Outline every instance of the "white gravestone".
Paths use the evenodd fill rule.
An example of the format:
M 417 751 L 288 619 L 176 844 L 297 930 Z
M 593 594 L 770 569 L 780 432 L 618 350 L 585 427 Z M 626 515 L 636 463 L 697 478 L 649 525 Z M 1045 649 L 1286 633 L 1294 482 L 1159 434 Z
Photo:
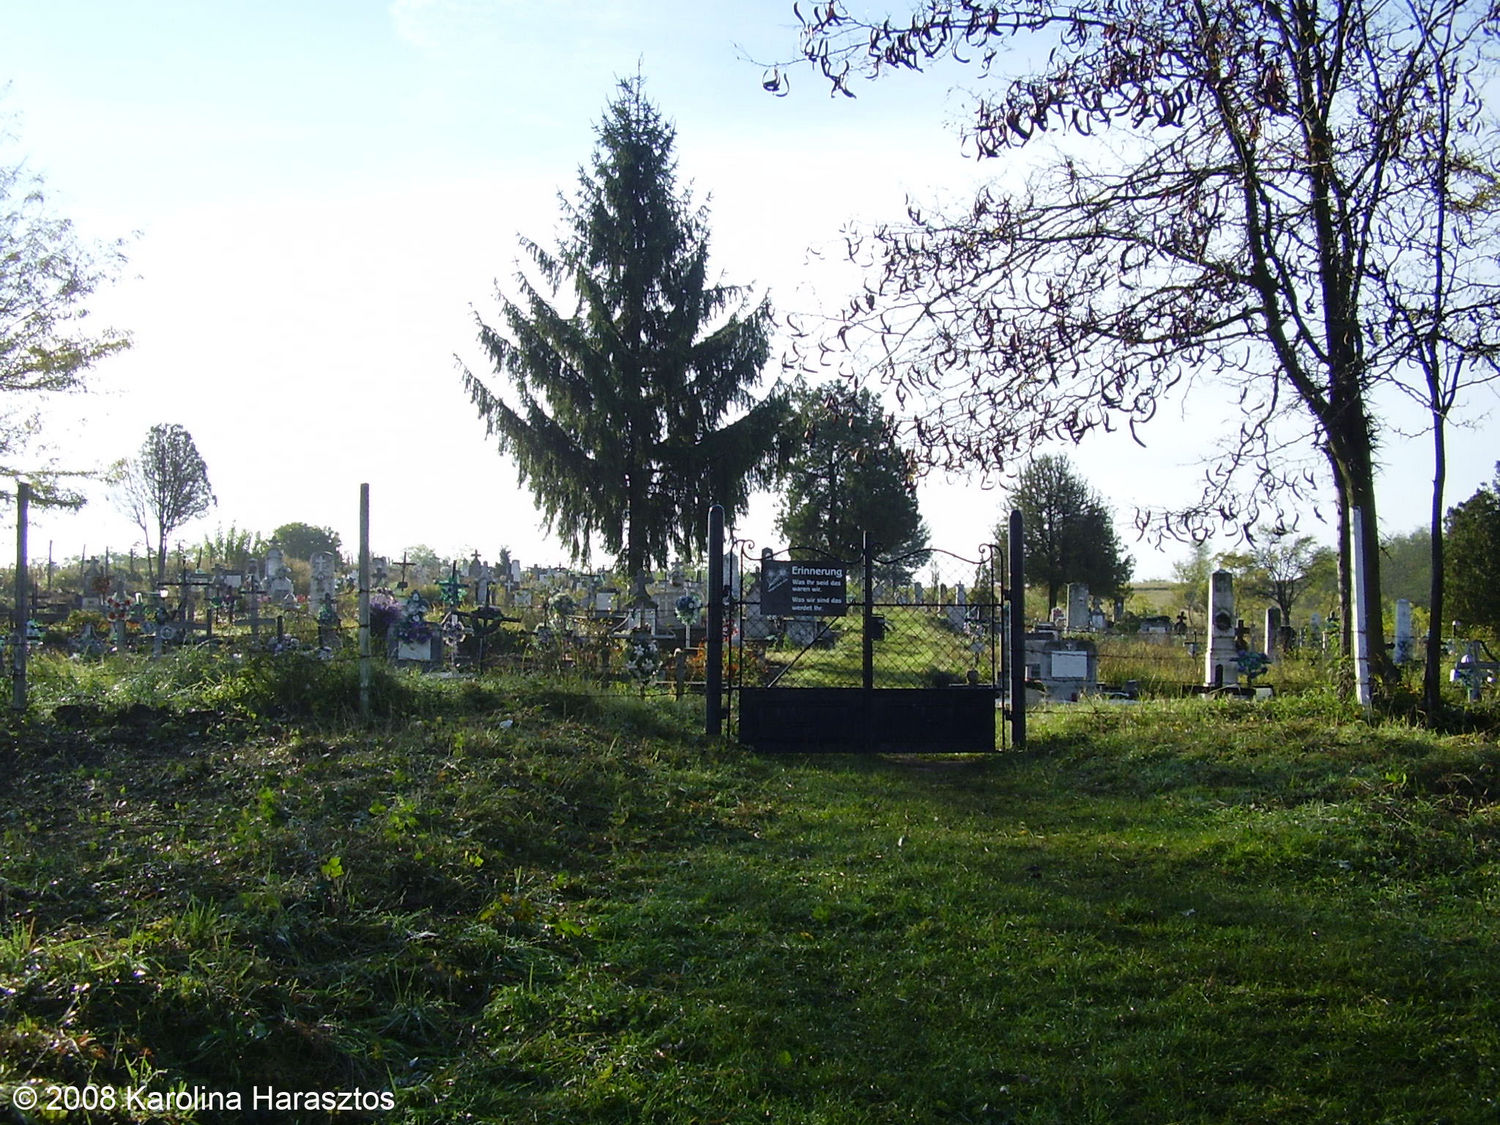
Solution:
M 1233 577 L 1231 572 L 1219 570 L 1212 574 L 1210 584 L 1208 636 L 1205 659 L 1205 686 L 1237 686 L 1239 669 L 1236 661 Z
M 1396 606 L 1394 644 L 1394 658 L 1396 663 L 1403 664 L 1413 660 L 1415 652 L 1412 617 L 1412 607 L 1410 599 L 1397 599 Z
M 266 580 L 266 591 L 268 599 L 275 603 L 284 603 L 290 601 L 293 595 L 293 585 L 283 552 L 279 547 L 272 546 L 267 552 L 264 564 Z

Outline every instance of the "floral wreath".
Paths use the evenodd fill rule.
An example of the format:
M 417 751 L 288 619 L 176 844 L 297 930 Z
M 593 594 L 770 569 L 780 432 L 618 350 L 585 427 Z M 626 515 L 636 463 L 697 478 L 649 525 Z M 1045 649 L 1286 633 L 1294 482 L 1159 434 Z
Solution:
M 404 618 L 397 627 L 396 633 L 399 640 L 406 643 L 424 643 L 430 641 L 432 634 L 432 626 L 420 615 Z
M 469 630 L 456 613 L 450 613 L 442 624 L 441 633 L 444 643 L 451 647 L 457 647 L 465 637 L 469 635 Z
M 676 599 L 675 608 L 677 618 L 683 625 L 691 625 L 696 619 L 703 606 L 703 600 L 694 592 L 688 592 Z
M 417 591 L 413 591 L 406 601 L 405 615 L 396 627 L 396 635 L 401 642 L 419 644 L 429 642 L 433 633 L 432 625 L 425 620 L 425 613 L 431 604 Z
M 654 679 L 662 664 L 659 648 L 650 633 L 645 631 L 638 631 L 631 634 L 626 643 L 626 662 L 633 677 L 643 684 L 647 683 Z

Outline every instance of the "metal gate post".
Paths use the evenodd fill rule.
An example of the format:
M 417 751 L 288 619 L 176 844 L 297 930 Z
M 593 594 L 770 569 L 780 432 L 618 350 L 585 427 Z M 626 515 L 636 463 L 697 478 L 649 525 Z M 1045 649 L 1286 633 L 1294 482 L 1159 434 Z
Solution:
M 705 684 L 705 733 L 710 737 L 718 738 L 722 732 L 722 674 L 724 631 L 723 626 L 726 595 L 724 557 L 724 508 L 716 504 L 710 507 L 708 515 L 708 589 Z
M 1023 519 L 1020 512 L 1014 509 L 1009 516 L 1008 551 L 1009 589 L 1007 593 L 1010 615 L 1009 657 L 1012 742 L 1015 749 L 1024 749 L 1026 731 L 1025 698 L 1026 668 L 1025 664 L 1024 571 Z
M 874 611 L 873 568 L 874 542 L 870 533 L 866 530 L 862 534 L 862 557 L 864 586 L 862 636 L 862 685 L 865 691 L 873 690 L 874 680 L 873 655 L 873 625 Z

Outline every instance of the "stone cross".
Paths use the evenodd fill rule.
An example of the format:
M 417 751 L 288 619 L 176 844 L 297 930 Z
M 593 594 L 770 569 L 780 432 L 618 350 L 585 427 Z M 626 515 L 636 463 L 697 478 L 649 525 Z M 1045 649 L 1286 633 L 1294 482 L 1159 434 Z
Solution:
M 311 568 L 311 578 L 308 605 L 319 611 L 326 601 L 330 602 L 336 597 L 335 557 L 332 553 L 325 551 L 314 552 L 309 561 Z

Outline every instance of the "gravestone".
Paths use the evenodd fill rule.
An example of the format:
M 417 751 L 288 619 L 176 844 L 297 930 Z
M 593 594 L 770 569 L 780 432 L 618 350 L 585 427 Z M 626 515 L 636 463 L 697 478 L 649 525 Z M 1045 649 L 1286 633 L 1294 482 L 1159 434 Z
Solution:
M 1096 644 L 1091 640 L 1075 638 L 1058 638 L 1050 632 L 1027 633 L 1024 642 L 1024 657 L 1028 679 L 1041 682 L 1048 698 L 1055 701 L 1074 702 L 1096 691 L 1098 680 L 1098 661 Z
M 101 612 L 103 605 L 103 601 L 108 592 L 108 581 L 100 567 L 97 559 L 91 559 L 84 572 L 82 598 L 80 608 L 86 612 Z
M 265 594 L 268 600 L 274 603 L 285 604 L 293 600 L 293 583 L 281 549 L 274 545 L 268 549 L 264 563 L 266 586 Z
M 476 606 L 483 607 L 490 605 L 493 576 L 491 568 L 488 564 L 482 562 L 476 550 L 471 560 L 468 569 L 468 577 L 474 592 Z
M 1070 632 L 1089 631 L 1091 626 L 1089 589 L 1086 583 L 1068 583 L 1066 589 L 1066 629 Z
M 406 600 L 401 619 L 388 635 L 388 657 L 398 663 L 421 664 L 428 667 L 435 667 L 441 664 L 443 656 L 443 641 L 440 631 L 425 619 L 431 605 L 418 591 L 413 590 Z
M 956 588 L 955 597 L 955 603 L 947 607 L 945 611 L 949 626 L 954 632 L 962 632 L 966 624 L 968 610 L 964 585 L 960 583 Z
M 313 554 L 309 561 L 311 569 L 311 578 L 308 605 L 316 611 L 327 602 L 331 603 L 336 598 L 336 579 L 335 574 L 336 558 L 331 552 L 320 551 Z
M 1275 662 L 1279 657 L 1278 647 L 1281 634 L 1281 612 L 1279 606 L 1270 606 L 1265 610 L 1264 625 L 1264 652 L 1269 662 Z
M 784 635 L 787 644 L 800 648 L 810 646 L 818 638 L 820 630 L 820 623 L 817 619 L 805 618 L 786 618 Z
M 1398 664 L 1403 664 L 1411 661 L 1415 654 L 1412 618 L 1412 607 L 1409 599 L 1397 599 L 1396 607 L 1393 660 Z
M 768 640 L 774 633 L 774 623 L 772 619 L 763 615 L 760 610 L 760 602 L 758 592 L 744 603 L 741 621 L 742 636 L 746 640 Z
M 1206 647 L 1204 685 L 1231 687 L 1238 684 L 1239 670 L 1237 662 L 1235 605 L 1232 572 L 1220 570 L 1211 574 L 1209 600 L 1208 642 Z

